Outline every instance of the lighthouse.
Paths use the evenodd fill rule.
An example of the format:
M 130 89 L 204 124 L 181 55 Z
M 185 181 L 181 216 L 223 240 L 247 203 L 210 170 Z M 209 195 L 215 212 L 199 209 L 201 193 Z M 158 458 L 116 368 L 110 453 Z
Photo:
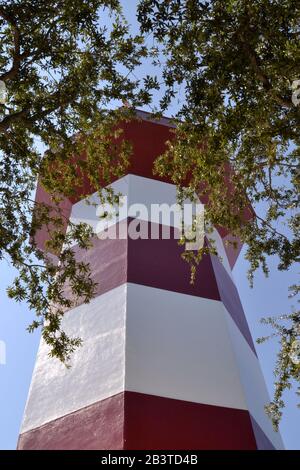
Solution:
M 111 183 L 112 189 L 126 197 L 128 207 L 144 205 L 148 216 L 127 214 L 110 223 L 103 237 L 99 228 L 99 217 L 93 204 L 86 204 L 86 199 L 97 198 L 83 187 L 74 200 L 64 200 L 64 211 L 73 223 L 87 222 L 97 227 L 88 251 L 72 246 L 77 259 L 89 264 L 93 280 L 97 283 L 96 293 L 89 304 L 79 304 L 65 313 L 62 325 L 67 334 L 81 338 L 84 344 L 74 352 L 70 369 L 48 355 L 48 346 L 41 340 L 38 352 L 18 442 L 18 449 L 95 449 L 99 450 L 204 449 L 282 449 L 283 445 L 279 433 L 274 432 L 264 410 L 269 398 L 254 345 L 232 273 L 242 244 L 235 249 L 228 243 L 233 236 L 221 227 L 215 228 L 211 235 L 218 253 L 204 255 L 197 268 L 195 284 L 190 284 L 190 267 L 181 257 L 184 247 L 177 242 L 175 220 L 162 220 L 149 210 L 154 205 L 176 205 L 176 186 L 169 181 L 153 174 L 153 161 L 164 151 L 172 126 L 168 119 L 152 120 L 147 113 L 137 112 L 137 118 L 125 125 L 124 136 L 132 145 L 133 152 L 127 174 Z M 37 188 L 36 202 L 46 201 L 47 196 L 41 186 Z M 148 236 L 128 236 L 132 223 L 140 228 L 134 232 Z M 41 231 L 36 240 L 42 249 L 46 234 Z M 160 236 L 166 228 L 170 237 Z M 127 236 L 108 236 L 115 233 Z

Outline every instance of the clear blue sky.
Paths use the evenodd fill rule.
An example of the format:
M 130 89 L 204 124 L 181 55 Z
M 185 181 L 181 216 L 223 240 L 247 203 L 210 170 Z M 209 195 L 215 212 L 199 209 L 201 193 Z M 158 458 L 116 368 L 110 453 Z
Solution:
M 0 264 L 1 275 L 0 290 L 0 340 L 5 341 L 6 347 L 6 365 L 0 365 L 0 449 L 15 449 L 20 425 L 29 387 L 39 341 L 39 333 L 29 334 L 24 330 L 34 316 L 24 304 L 18 304 L 7 298 L 5 290 L 14 277 L 14 270 L 4 260 Z M 250 289 L 246 275 L 248 267 L 242 252 L 234 271 L 234 275 L 254 340 L 269 331 L 259 323 L 259 319 L 265 315 L 281 314 L 289 311 L 292 302 L 288 298 L 288 286 L 294 283 L 297 275 L 296 269 L 284 273 L 276 271 L 276 259 L 270 259 L 270 278 L 266 280 L 261 272 L 256 273 L 254 288 Z M 300 449 L 300 437 L 299 426 L 300 410 L 296 407 L 297 399 L 293 390 L 286 395 L 287 404 L 281 426 L 281 431 L 284 442 L 287 449 Z M 270 393 L 273 391 L 273 369 L 277 345 L 275 340 L 256 347 Z M 126 15 L 131 23 L 135 23 L 134 12 L 135 0 L 123 2 Z

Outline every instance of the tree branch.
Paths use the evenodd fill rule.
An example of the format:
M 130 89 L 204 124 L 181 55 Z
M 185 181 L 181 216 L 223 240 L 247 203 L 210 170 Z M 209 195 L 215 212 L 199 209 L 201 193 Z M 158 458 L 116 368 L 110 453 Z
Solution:
M 245 50 L 250 58 L 250 62 L 255 73 L 257 77 L 263 85 L 264 89 L 271 94 L 278 104 L 284 107 L 292 109 L 293 105 L 291 101 L 285 99 L 276 93 L 274 92 L 273 88 L 269 79 L 266 75 L 262 70 L 259 64 L 259 60 L 255 52 L 251 48 L 248 43 L 243 41 L 243 45 Z
M 0 80 L 5 81 L 9 80 L 15 77 L 19 70 L 22 57 L 20 53 L 20 32 L 14 20 L 10 15 L 5 12 L 1 6 L 0 9 L 0 17 L 1 17 L 10 24 L 13 30 L 14 38 L 14 42 L 13 63 L 11 69 L 4 73 L 0 76 Z
M 21 120 L 28 114 L 29 110 L 30 109 L 26 108 L 20 111 L 6 116 L 0 123 L 0 132 L 6 131 L 13 122 L 16 122 Z
M 249 41 L 247 38 L 247 33 L 252 33 L 250 23 L 250 15 L 246 14 L 247 24 L 243 24 L 236 33 L 243 46 L 244 50 L 250 59 L 250 63 L 255 74 L 258 79 L 262 84 L 264 89 L 271 95 L 280 106 L 287 108 L 293 108 L 293 104 L 291 100 L 286 99 L 277 94 L 273 88 L 270 80 L 266 74 L 263 71 L 260 65 L 259 57 L 257 55 L 254 49 L 250 46 Z M 245 35 L 245 31 L 246 33 L 246 38 Z M 251 38 L 251 34 L 249 35 Z

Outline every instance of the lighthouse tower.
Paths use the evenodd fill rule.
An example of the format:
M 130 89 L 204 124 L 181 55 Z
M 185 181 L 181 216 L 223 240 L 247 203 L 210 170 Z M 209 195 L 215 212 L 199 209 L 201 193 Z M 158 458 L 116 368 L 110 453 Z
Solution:
M 96 295 L 89 304 L 81 304 L 65 313 L 62 327 L 69 335 L 82 337 L 83 345 L 74 353 L 71 369 L 67 368 L 57 360 L 49 358 L 47 345 L 41 340 L 18 443 L 18 449 L 281 449 L 282 445 L 280 435 L 274 432 L 264 410 L 269 399 L 251 335 L 232 275 L 232 270 L 239 252 L 226 244 L 232 235 L 219 227 L 212 234 L 219 256 L 205 255 L 198 266 L 195 284 L 190 284 L 189 266 L 181 257 L 183 248 L 175 237 L 105 237 L 93 236 L 92 246 L 87 252 L 73 246 L 77 259 L 89 263 L 93 280 L 98 283 Z M 133 153 L 128 174 L 112 183 L 113 188 L 127 197 L 127 205 L 141 204 L 149 208 L 151 204 L 176 204 L 176 187 L 168 181 L 153 175 L 153 160 L 164 151 L 166 141 L 170 136 L 171 125 L 168 120 L 152 121 L 147 114 L 139 112 L 137 119 L 125 125 L 123 136 L 132 143 Z M 76 200 L 64 201 L 64 210 L 73 222 L 98 223 L 95 207 L 84 202 L 86 198 L 95 197 L 83 188 Z M 139 219 L 141 233 L 156 225 L 156 233 L 161 233 L 164 223 L 157 219 L 146 220 L 141 213 Z M 119 231 L 126 231 L 132 220 L 129 216 L 117 221 Z M 37 201 L 47 201 L 47 196 L 40 186 L 37 191 Z M 46 235 L 40 232 L 37 242 L 42 249 Z M 170 235 L 176 230 L 170 221 Z M 109 231 L 117 228 L 111 225 Z

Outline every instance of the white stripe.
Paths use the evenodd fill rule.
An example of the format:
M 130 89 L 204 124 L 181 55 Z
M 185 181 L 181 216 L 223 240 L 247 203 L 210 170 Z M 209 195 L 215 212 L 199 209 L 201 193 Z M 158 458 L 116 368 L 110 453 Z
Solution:
M 163 117 L 156 119 L 152 117 L 152 114 L 141 110 L 137 110 L 136 113 L 137 116 L 143 120 L 151 122 L 155 124 L 166 126 L 170 128 L 176 128 L 176 127 L 175 123 L 172 122 L 172 118 L 166 117 L 163 116 Z
M 107 187 L 114 189 L 115 195 L 119 193 L 127 198 L 128 207 L 132 206 L 135 204 L 141 204 L 145 206 L 149 215 L 151 215 L 151 204 L 166 204 L 171 205 L 176 204 L 176 186 L 172 184 L 164 183 L 156 180 L 129 174 L 111 184 Z M 80 201 L 73 205 L 71 214 L 70 221 L 76 224 L 80 222 L 88 223 L 96 233 L 99 222 L 99 211 L 97 212 L 95 205 L 101 207 L 97 193 L 94 194 Z M 161 221 L 154 217 L 144 217 L 142 213 L 139 217 L 142 220 L 147 220 L 158 223 Z M 128 217 L 128 213 L 120 211 L 119 221 L 126 219 Z M 115 225 L 115 220 L 111 221 L 108 220 L 107 226 Z M 88 201 L 94 205 L 87 205 Z M 168 225 L 174 226 L 171 221 Z
M 48 348 L 42 340 L 39 350 L 23 421 L 21 432 L 27 431 L 72 412 L 123 391 L 124 387 L 125 361 L 125 334 L 126 284 L 123 285 L 95 298 L 88 304 L 82 305 L 66 313 L 63 322 L 63 328 L 69 335 L 82 337 L 83 344 L 74 354 L 72 360 L 72 366 L 69 370 L 57 360 L 48 357 Z
M 243 409 L 247 408 L 239 379 L 239 375 L 227 328 L 223 307 L 221 302 L 134 284 L 128 284 L 128 299 L 126 327 L 126 390 L 206 404 Z

